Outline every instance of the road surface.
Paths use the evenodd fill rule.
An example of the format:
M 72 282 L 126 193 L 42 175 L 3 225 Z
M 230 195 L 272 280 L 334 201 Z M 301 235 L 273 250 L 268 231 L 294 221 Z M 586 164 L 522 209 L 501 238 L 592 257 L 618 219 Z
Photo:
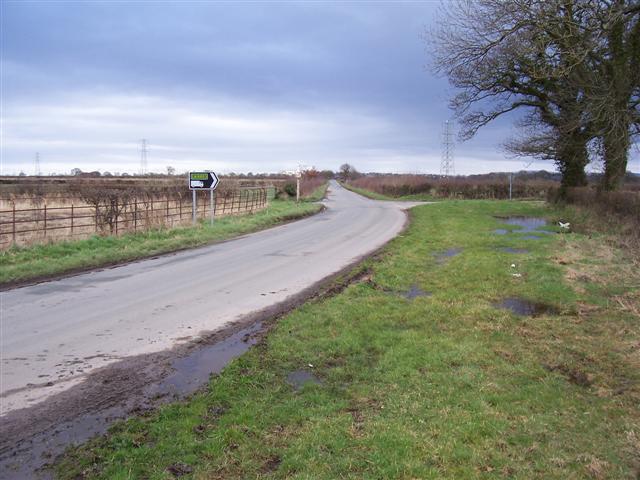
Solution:
M 192 341 L 204 332 L 211 332 L 245 315 L 283 301 L 381 246 L 400 232 L 406 220 L 405 210 L 416 203 L 381 202 L 369 200 L 346 190 L 332 181 L 324 212 L 309 218 L 218 244 L 3 292 L 1 296 L 1 416 L 11 411 L 33 405 L 82 381 L 89 372 L 128 356 L 164 350 L 180 342 Z

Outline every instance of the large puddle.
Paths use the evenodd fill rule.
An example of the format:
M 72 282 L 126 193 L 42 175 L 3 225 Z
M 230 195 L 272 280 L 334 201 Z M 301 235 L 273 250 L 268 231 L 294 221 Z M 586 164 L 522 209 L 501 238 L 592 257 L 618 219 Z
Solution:
M 551 234 L 556 233 L 541 228 L 548 225 L 546 220 L 544 218 L 519 216 L 510 216 L 508 217 L 495 217 L 505 224 L 520 227 L 520 228 L 513 230 L 509 230 L 501 228 L 494 230 L 494 233 L 500 235 L 505 235 L 509 233 L 514 233 L 523 234 L 521 233 L 534 234 L 521 237 L 527 239 L 539 239 L 538 234 Z
M 53 478 L 52 472 L 46 469 L 46 465 L 62 454 L 67 447 L 85 442 L 92 437 L 105 433 L 114 421 L 151 410 L 165 403 L 180 399 L 198 390 L 208 383 L 211 375 L 218 373 L 232 360 L 245 352 L 256 343 L 256 335 L 262 327 L 261 321 L 234 334 L 219 342 L 199 348 L 184 356 L 172 361 L 172 373 L 158 383 L 146 388 L 134 406 L 129 399 L 123 398 L 122 404 L 94 413 L 75 418 L 71 421 L 59 424 L 53 428 L 35 436 L 12 449 L 6 449 L 0 452 L 0 479 L 46 479 Z
M 558 313 L 552 306 L 543 303 L 533 302 L 519 298 L 512 297 L 503 299 L 502 301 L 494 304 L 495 307 L 502 309 L 508 310 L 518 315 L 534 317 L 549 313 Z

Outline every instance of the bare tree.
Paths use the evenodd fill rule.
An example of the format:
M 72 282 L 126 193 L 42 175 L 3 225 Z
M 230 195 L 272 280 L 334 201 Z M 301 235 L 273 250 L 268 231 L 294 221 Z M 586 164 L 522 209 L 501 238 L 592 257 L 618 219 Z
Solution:
M 444 9 L 441 23 L 434 35 L 438 49 L 435 60 L 435 69 L 446 75 L 459 92 L 450 102 L 461 120 L 464 138 L 470 138 L 481 128 L 502 115 L 517 110 L 527 110 L 521 124 L 523 136 L 507 144 L 507 149 L 514 153 L 555 160 L 563 176 L 563 188 L 586 184 L 585 167 L 589 159 L 589 147 L 598 139 L 605 162 L 605 189 L 614 188 L 624 174 L 631 135 L 638 132 L 638 83 L 640 79 L 640 33 L 638 23 L 640 4 L 637 0 L 476 0 L 458 0 Z
M 359 174 L 355 167 L 347 163 L 340 165 L 339 172 L 339 176 L 342 181 L 348 181 L 357 178 Z
M 482 127 L 501 116 L 516 110 L 526 109 L 525 126 L 541 125 L 545 134 L 511 144 L 511 151 L 541 156 L 554 159 L 563 175 L 563 187 L 582 185 L 586 183 L 585 167 L 588 162 L 587 146 L 590 136 L 590 125 L 585 114 L 586 106 L 582 84 L 579 80 L 584 74 L 584 50 L 576 47 L 583 42 L 580 28 L 585 12 L 570 0 L 539 1 L 535 0 L 459 0 L 446 9 L 440 26 L 435 35 L 438 48 L 435 61 L 436 70 L 447 75 L 451 83 L 461 91 L 450 102 L 461 121 L 463 138 L 470 138 Z

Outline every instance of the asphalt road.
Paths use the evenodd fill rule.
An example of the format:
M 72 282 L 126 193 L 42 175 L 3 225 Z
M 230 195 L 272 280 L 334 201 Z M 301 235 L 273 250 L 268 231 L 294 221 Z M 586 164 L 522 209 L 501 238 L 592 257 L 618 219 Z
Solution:
M 1 368 L 0 381 L 1 415 L 17 409 L 33 405 L 82 381 L 88 372 L 128 356 L 164 350 L 180 342 L 192 341 L 204 332 L 210 332 L 245 315 L 285 300 L 379 247 L 399 233 L 407 218 L 403 210 L 416 204 L 372 201 L 350 192 L 332 182 L 324 212 L 309 218 L 218 244 L 8 291 L 1 293 Z

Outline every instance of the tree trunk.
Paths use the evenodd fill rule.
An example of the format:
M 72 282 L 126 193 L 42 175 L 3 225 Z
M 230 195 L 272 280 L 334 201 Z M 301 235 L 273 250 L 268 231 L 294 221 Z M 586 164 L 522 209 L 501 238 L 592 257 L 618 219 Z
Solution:
M 628 153 L 630 146 L 630 140 L 629 125 L 625 121 L 614 122 L 614 123 L 603 136 L 603 145 L 605 166 L 604 175 L 602 180 L 601 189 L 605 191 L 611 191 L 615 190 L 621 185 L 626 172 Z
M 557 148 L 557 165 L 562 175 L 560 195 L 564 197 L 568 188 L 573 187 L 578 187 L 587 185 L 587 177 L 585 172 L 585 168 L 588 163 L 588 157 L 586 141 L 586 135 L 578 131 L 574 131 L 559 137 Z

